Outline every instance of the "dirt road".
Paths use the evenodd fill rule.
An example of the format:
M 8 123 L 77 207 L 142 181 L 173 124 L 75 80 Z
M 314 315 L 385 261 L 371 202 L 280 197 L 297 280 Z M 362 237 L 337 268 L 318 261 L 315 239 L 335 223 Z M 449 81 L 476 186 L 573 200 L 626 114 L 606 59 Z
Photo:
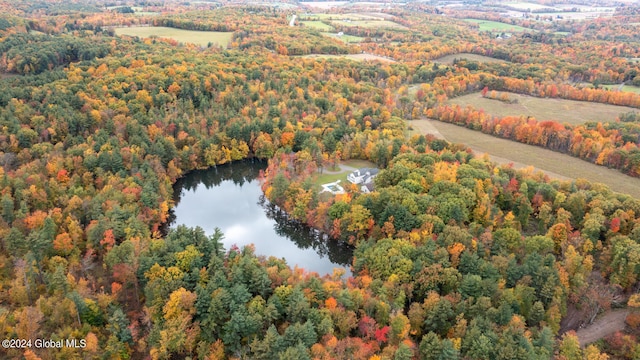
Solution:
M 578 330 L 577 333 L 581 348 L 600 339 L 612 334 L 625 328 L 625 319 L 629 312 L 629 309 L 615 309 L 606 312 L 595 320 L 593 324 Z

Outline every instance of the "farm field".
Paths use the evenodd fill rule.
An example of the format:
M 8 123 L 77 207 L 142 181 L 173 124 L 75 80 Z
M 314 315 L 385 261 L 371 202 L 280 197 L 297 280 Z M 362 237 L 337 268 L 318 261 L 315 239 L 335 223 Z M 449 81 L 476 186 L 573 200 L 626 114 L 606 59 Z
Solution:
M 343 1 L 329 1 L 325 2 L 321 1 L 312 1 L 308 2 L 303 2 L 300 4 L 309 7 L 324 9 L 328 9 L 334 7 L 339 7 L 347 4 L 349 2 Z
M 458 53 L 444 56 L 440 58 L 433 60 L 433 62 L 447 64 L 453 64 L 454 60 L 459 59 L 465 59 L 469 61 L 475 61 L 480 63 L 501 62 L 507 62 L 507 61 L 486 56 L 469 53 Z
M 512 93 L 508 93 L 510 99 L 517 99 L 517 103 L 510 104 L 497 100 L 482 97 L 479 92 L 450 99 L 448 103 L 460 105 L 464 107 L 469 105 L 479 110 L 482 109 L 487 113 L 497 117 L 512 116 L 518 116 L 522 115 L 534 117 L 537 121 L 551 120 L 555 120 L 562 123 L 577 124 L 581 124 L 590 121 L 599 121 L 603 122 L 614 121 L 620 114 L 638 110 L 633 108 L 613 105 L 589 102 L 559 99 L 540 98 Z
M 136 11 L 134 14 L 134 15 L 139 16 L 156 16 L 161 14 L 162 13 L 156 12 L 150 12 L 140 11 Z
M 609 17 L 613 16 L 614 12 L 612 11 L 584 11 L 582 12 L 563 12 L 543 13 L 539 13 L 540 16 L 561 16 L 565 20 L 583 21 L 589 19 L 601 18 L 605 17 Z
M 488 153 L 493 161 L 503 164 L 514 163 L 514 168 L 524 168 L 531 166 L 546 173 L 551 177 L 562 180 L 582 178 L 594 182 L 605 184 L 615 191 L 631 195 L 636 197 L 640 196 L 640 179 L 627 176 L 615 170 L 593 164 L 583 160 L 539 147 L 496 137 L 459 126 L 434 120 L 425 119 L 409 121 L 414 130 L 424 134 L 429 133 L 443 138 L 451 142 L 465 144 L 478 154 Z
M 381 20 L 394 17 L 388 14 L 366 13 L 348 13 L 344 14 L 328 13 L 319 13 L 315 14 L 304 14 L 299 16 L 306 21 L 306 19 L 313 20 L 366 20 Z
M 463 20 L 470 23 L 479 24 L 479 31 L 487 31 L 508 32 L 520 32 L 528 30 L 532 30 L 520 26 L 499 22 L 485 20 L 475 19 L 465 19 Z
M 143 37 L 143 38 L 155 36 L 162 38 L 170 38 L 182 43 L 191 43 L 202 46 L 206 46 L 211 43 L 225 48 L 232 38 L 232 32 L 218 32 L 196 31 L 178 29 L 166 27 L 124 27 L 122 28 L 115 28 L 116 35 L 123 35 Z
M 394 60 L 379 56 L 370 54 L 356 54 L 336 55 L 314 54 L 309 54 L 311 55 L 306 55 L 300 56 L 306 58 L 328 59 L 343 58 L 357 61 L 376 60 L 383 62 L 387 62 L 392 63 L 396 61 Z
M 541 17 L 545 17 L 549 16 L 554 17 L 559 16 L 564 20 L 575 20 L 579 21 L 589 19 L 612 16 L 615 12 L 615 7 L 599 6 L 595 7 L 590 5 L 570 4 L 554 4 L 554 6 L 543 5 L 527 2 L 505 2 L 500 4 L 508 10 L 504 13 L 509 16 L 518 18 L 529 13 L 530 10 L 535 11 L 535 14 Z M 577 8 L 577 12 L 572 10 Z
M 621 90 L 623 92 L 631 92 L 640 94 L 640 87 L 631 85 L 624 85 Z M 619 85 L 600 85 L 604 88 L 614 90 L 614 91 L 619 89 Z
M 403 29 L 409 29 L 402 25 L 392 21 L 384 20 L 337 20 L 331 22 L 338 25 L 354 27 L 359 26 L 357 27 L 370 28 L 380 28 Z
M 501 5 L 507 6 L 521 10 L 527 10 L 525 11 L 531 10 L 552 9 L 556 9 L 558 8 L 546 6 L 538 4 L 525 2 L 509 2 L 507 3 L 502 3 Z
M 127 5 L 119 5 L 115 6 L 107 6 L 106 9 L 108 10 L 112 10 L 120 8 L 123 8 Z M 143 8 L 139 6 L 130 6 L 131 9 L 137 12 L 138 11 L 142 11 Z
M 305 27 L 314 28 L 323 31 L 329 31 L 333 30 L 333 27 L 324 23 L 321 21 L 301 21 L 300 23 L 304 25 Z
M 326 36 L 331 37 L 344 42 L 347 43 L 355 43 L 362 42 L 365 38 L 357 36 L 349 35 L 345 34 L 341 36 L 339 36 L 335 33 L 323 32 L 322 34 Z

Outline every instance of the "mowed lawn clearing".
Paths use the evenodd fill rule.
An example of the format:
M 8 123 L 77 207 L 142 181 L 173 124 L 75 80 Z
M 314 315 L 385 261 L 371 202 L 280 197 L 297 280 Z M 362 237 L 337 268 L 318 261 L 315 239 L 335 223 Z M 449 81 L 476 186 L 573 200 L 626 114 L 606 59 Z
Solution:
M 305 27 L 314 28 L 323 31 L 329 31 L 333 30 L 333 27 L 320 21 L 301 21 L 299 22 L 305 26 Z
M 618 171 L 594 164 L 574 157 L 535 146 L 516 142 L 510 140 L 499 138 L 456 125 L 428 119 L 408 121 L 416 132 L 423 134 L 431 134 L 442 137 L 450 142 L 466 144 L 478 155 L 486 153 L 490 155 L 492 161 L 502 164 L 513 163 L 515 168 L 524 168 L 532 166 L 547 173 L 550 177 L 562 180 L 583 178 L 591 182 L 601 183 L 607 185 L 614 191 L 640 198 L 640 178 L 634 178 L 623 174 Z
M 486 56 L 469 53 L 458 53 L 444 56 L 432 61 L 436 63 L 449 64 L 453 64 L 454 60 L 461 60 L 463 59 L 469 61 L 474 61 L 480 63 L 487 63 L 498 62 L 503 63 L 507 62 L 507 61 Z
M 374 163 L 364 160 L 351 159 L 340 163 L 336 169 L 332 169 L 329 167 L 324 168 L 322 174 L 318 173 L 315 177 L 313 183 L 319 187 L 323 184 L 334 182 L 340 179 L 341 185 L 349 184 L 347 177 L 354 170 L 362 168 L 377 168 Z
M 167 27 L 123 27 L 114 29 L 117 35 L 137 36 L 143 38 L 154 37 L 173 39 L 181 43 L 192 43 L 201 46 L 206 46 L 210 43 L 224 48 L 228 45 L 232 38 L 233 32 L 192 31 Z
M 631 107 L 620 106 L 590 102 L 559 99 L 540 98 L 512 93 L 507 93 L 510 99 L 517 100 L 517 103 L 508 103 L 484 97 L 478 92 L 451 99 L 447 102 L 465 107 L 469 105 L 478 110 L 482 109 L 487 113 L 497 117 L 512 116 L 533 116 L 537 121 L 553 120 L 563 123 L 568 123 L 573 125 L 580 124 L 590 121 L 613 122 L 620 114 L 639 110 Z M 498 91 L 498 96 L 503 93 Z
M 349 35 L 344 34 L 339 36 L 338 34 L 334 33 L 326 32 L 321 33 L 326 36 L 331 37 L 346 43 L 357 43 L 362 42 L 365 38 L 357 36 Z
M 479 31 L 502 32 L 520 32 L 528 30 L 532 30 L 520 26 L 499 22 L 486 20 L 476 19 L 464 19 L 464 21 L 475 24 L 479 25 Z
M 623 85 L 620 91 L 625 92 L 631 92 L 640 94 L 640 87 L 631 85 Z M 620 85 L 601 85 L 603 88 L 608 89 L 615 91 L 620 89 Z
M 398 23 L 392 21 L 384 20 L 359 20 L 355 21 L 347 20 L 336 20 L 331 22 L 338 25 L 353 27 L 371 28 L 378 29 L 382 28 L 401 29 L 408 29 L 408 28 Z

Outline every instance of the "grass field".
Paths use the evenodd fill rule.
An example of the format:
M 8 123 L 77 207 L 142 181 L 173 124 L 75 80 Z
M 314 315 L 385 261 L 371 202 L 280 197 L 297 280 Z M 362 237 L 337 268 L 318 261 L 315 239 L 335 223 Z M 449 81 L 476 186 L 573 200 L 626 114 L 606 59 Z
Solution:
M 528 29 L 520 26 L 499 22 L 485 20 L 475 19 L 463 19 L 465 21 L 479 25 L 479 31 L 504 32 L 520 32 L 531 29 Z
M 354 168 L 375 168 L 376 166 L 375 164 L 369 161 L 365 160 L 354 159 L 350 159 L 343 162 L 343 164 Z
M 140 16 L 157 16 L 161 14 L 162 13 L 156 12 L 145 12 L 141 11 L 139 12 L 135 12 L 135 15 Z
M 369 54 L 358 54 L 336 55 L 314 54 L 309 54 L 311 55 L 306 55 L 300 56 L 306 58 L 329 59 L 343 58 L 358 61 L 373 60 L 377 60 L 383 62 L 389 62 L 391 63 L 396 61 L 394 60 L 375 55 Z
M 631 85 L 624 85 L 621 90 L 623 92 L 631 92 L 640 94 L 640 87 L 635 86 Z M 602 85 L 601 84 L 602 88 L 617 90 L 619 89 L 619 85 Z
M 538 147 L 495 137 L 452 124 L 427 119 L 408 121 L 409 125 L 413 127 L 414 131 L 420 133 L 430 133 L 442 137 L 451 142 L 465 144 L 478 154 L 488 153 L 493 161 L 503 164 L 513 163 L 515 168 L 523 168 L 532 166 L 547 173 L 550 177 L 562 180 L 582 178 L 594 182 L 606 184 L 615 191 L 631 195 L 635 197 L 640 197 L 640 179 L 627 176 L 618 171 L 599 166 L 574 157 Z
M 333 27 L 324 23 L 321 21 L 301 21 L 300 23 L 307 27 L 314 28 L 323 31 L 332 31 Z
M 223 47 L 226 47 L 232 39 L 233 32 L 220 32 L 194 31 L 178 29 L 166 27 L 125 27 L 121 28 L 115 28 L 116 35 L 121 35 L 136 36 L 144 38 L 155 36 L 162 38 L 170 38 L 182 43 L 191 43 L 202 46 L 206 46 L 210 43 Z
M 557 8 L 542 5 L 533 3 L 525 2 L 507 2 L 509 3 L 504 3 L 501 5 L 506 5 L 510 7 L 516 8 L 522 10 L 527 10 L 525 11 L 531 10 L 552 9 L 557 10 Z
M 345 34 L 341 36 L 339 36 L 335 33 L 323 32 L 322 34 L 326 36 L 331 37 L 344 42 L 347 43 L 358 43 L 363 41 L 364 39 L 363 37 L 348 35 Z
M 444 56 L 433 61 L 437 63 L 452 64 L 455 59 L 465 59 L 469 61 L 473 61 L 481 63 L 500 62 L 507 62 L 504 60 L 498 59 L 485 56 L 468 53 L 458 53 Z
M 349 2 L 345 1 L 316 1 L 314 2 L 311 1 L 307 2 L 301 3 L 308 7 L 313 7 L 323 9 L 328 9 L 334 7 L 340 7 L 345 5 Z
M 382 28 L 403 29 L 408 29 L 408 28 L 398 23 L 386 20 L 365 20 L 351 21 L 337 20 L 331 22 L 339 25 L 352 27 L 373 28 Z
M 385 14 L 381 14 L 379 17 L 374 14 L 367 14 L 349 13 L 345 14 L 325 13 L 319 13 L 317 14 L 301 15 L 300 17 L 304 20 L 308 19 L 313 20 L 330 20 L 328 19 L 335 20 L 376 20 L 385 18 Z
M 342 171 L 337 173 L 329 172 L 324 171 L 322 174 L 319 174 L 314 178 L 313 183 L 319 187 L 323 184 L 331 183 L 340 180 L 343 185 L 347 182 L 347 177 L 350 171 Z
M 598 121 L 607 122 L 614 121 L 619 114 L 637 110 L 633 108 L 628 107 L 588 102 L 558 99 L 539 98 L 511 93 L 509 93 L 509 99 L 518 99 L 518 103 L 508 104 L 501 101 L 482 97 L 480 93 L 474 93 L 455 98 L 449 100 L 449 103 L 464 106 L 470 105 L 476 109 L 482 109 L 487 113 L 497 117 L 512 116 L 518 116 L 522 115 L 534 117 L 538 121 L 551 120 L 555 120 L 562 123 L 579 124 L 589 121 Z

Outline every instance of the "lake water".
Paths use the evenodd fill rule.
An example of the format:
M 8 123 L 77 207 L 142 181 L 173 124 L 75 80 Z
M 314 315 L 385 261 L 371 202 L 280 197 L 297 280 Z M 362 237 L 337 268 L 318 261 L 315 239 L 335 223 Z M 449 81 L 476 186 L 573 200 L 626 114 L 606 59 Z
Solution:
M 344 268 L 349 275 L 349 268 L 352 258 L 352 248 L 346 244 L 331 240 L 314 230 L 296 221 L 292 221 L 286 214 L 265 200 L 257 178 L 260 171 L 266 168 L 266 163 L 257 161 L 246 161 L 233 163 L 202 171 L 195 171 L 180 179 L 174 186 L 174 198 L 176 205 L 172 211 L 171 228 L 183 224 L 190 227 L 200 226 L 210 236 L 217 226 L 224 234 L 223 244 L 226 250 L 235 245 L 241 247 L 254 243 L 256 255 L 272 256 L 285 259 L 292 268 L 296 265 L 310 271 L 317 272 L 321 275 L 333 273 L 333 268 Z

